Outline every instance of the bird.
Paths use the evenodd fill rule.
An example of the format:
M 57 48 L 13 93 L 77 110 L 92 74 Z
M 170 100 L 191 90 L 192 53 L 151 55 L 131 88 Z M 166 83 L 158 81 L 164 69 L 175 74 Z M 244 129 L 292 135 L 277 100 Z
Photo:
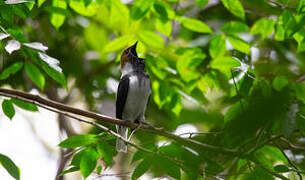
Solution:
M 151 85 L 149 76 L 145 70 L 145 62 L 143 58 L 139 58 L 137 54 L 136 49 L 138 41 L 131 46 L 126 48 L 122 53 L 120 59 L 120 68 L 122 73 L 118 87 L 116 98 L 116 118 L 123 120 L 141 124 L 141 123 L 145 123 L 145 118 L 144 116 L 151 92 Z M 127 152 L 127 146 L 123 140 L 117 137 L 116 146 L 116 150 L 119 152 Z M 128 133 L 128 129 L 127 127 L 116 125 L 118 134 L 127 139 Z

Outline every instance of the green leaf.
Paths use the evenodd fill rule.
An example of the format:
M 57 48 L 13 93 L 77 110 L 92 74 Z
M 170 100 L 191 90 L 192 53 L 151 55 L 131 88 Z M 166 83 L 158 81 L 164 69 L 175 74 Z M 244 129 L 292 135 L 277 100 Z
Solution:
M 199 8 L 201 8 L 205 6 L 209 1 L 210 0 L 196 0 L 196 3 Z
M 26 73 L 35 85 L 41 89 L 42 91 L 44 88 L 45 82 L 45 78 L 44 76 L 36 66 L 30 63 L 25 63 L 25 69 Z
M 213 30 L 205 23 L 197 19 L 190 18 L 186 17 L 180 17 L 182 18 L 178 18 L 178 19 L 184 27 L 192 31 L 202 33 L 213 33 Z
M 164 23 L 166 23 L 168 20 L 168 15 L 166 9 L 162 3 L 156 2 L 155 2 L 153 6 L 156 13 L 157 13 L 158 19 L 159 19 Z
M 13 161 L 8 157 L 2 154 L 0 154 L 0 163 L 6 170 L 9 174 L 17 180 L 21 179 L 20 178 L 20 171 L 19 169 Z
M 275 28 L 275 32 L 274 36 L 275 40 L 279 41 L 283 41 L 285 38 L 285 31 L 283 25 L 279 24 L 276 24 Z
M 37 106 L 31 103 L 30 103 L 20 100 L 13 98 L 11 100 L 14 104 L 23 109 L 30 111 L 38 111 L 38 110 Z
M 99 6 L 98 5 L 96 2 L 92 1 L 91 2 L 90 4 L 86 6 L 85 1 L 74 0 L 70 0 L 69 2 L 69 6 L 76 12 L 84 16 L 88 16 L 89 17 L 94 16 L 97 12 Z
M 249 27 L 245 24 L 243 22 L 237 21 L 231 21 L 229 22 L 228 22 L 222 25 L 221 28 L 222 31 L 227 34 L 233 34 L 245 32 L 249 31 Z
M 98 169 L 96 171 L 98 172 L 96 173 L 100 175 L 102 170 L 102 166 L 99 166 L 95 169 Z
M 90 147 L 86 149 L 82 155 L 80 162 L 80 170 L 82 175 L 85 179 L 92 173 L 96 166 L 98 159 L 98 155 L 96 151 L 93 147 Z
M 86 146 L 97 142 L 100 139 L 95 135 L 91 134 L 88 134 L 84 135 L 78 135 L 72 136 L 65 140 L 60 143 L 59 146 L 66 148 L 74 148 L 82 146 Z
M 73 157 L 70 165 L 74 166 L 79 168 L 80 167 L 80 163 L 82 156 L 86 149 L 83 149 L 81 150 L 74 155 Z
M 277 77 L 273 80 L 272 84 L 274 89 L 278 91 L 281 91 L 287 84 L 288 86 L 288 80 L 284 77 Z
M 298 5 L 297 3 L 297 8 L 296 8 L 298 13 L 300 13 L 304 11 L 305 4 L 305 0 L 299 0 Z
M 13 118 L 15 114 L 15 110 L 14 108 L 11 100 L 3 100 L 2 105 L 2 109 L 5 115 L 10 119 L 11 119 Z
M 11 75 L 15 74 L 17 72 L 22 68 L 23 64 L 23 62 L 17 62 L 15 63 L 3 70 L 3 71 L 0 75 L 0 80 L 6 79 Z
M 46 62 L 42 61 L 41 60 L 42 69 L 53 79 L 58 83 L 62 85 L 63 86 L 67 86 L 66 81 L 65 75 L 63 73 L 56 70 L 49 66 Z
M 232 68 L 240 66 L 240 62 L 237 60 L 231 57 L 218 57 L 220 58 L 213 59 L 210 64 L 211 67 L 217 69 L 224 74 L 225 74 L 228 79 L 230 79 L 232 75 L 231 76 L 231 72 Z
M 152 163 L 152 161 L 153 161 L 151 157 L 148 157 L 146 158 L 138 164 L 136 168 L 135 168 L 133 172 L 132 177 L 133 180 L 136 179 L 140 178 L 150 167 Z
M 155 24 L 155 26 L 156 30 L 165 35 L 169 37 L 171 36 L 172 30 L 172 25 L 170 21 L 168 21 L 164 23 L 159 19 L 156 19 Z
M 179 166 L 178 166 L 173 162 L 167 159 L 160 156 L 159 157 L 155 157 L 154 160 L 155 163 L 159 163 L 159 165 L 162 170 L 163 171 L 170 176 L 176 179 L 180 179 L 181 175 L 180 169 Z
M 177 62 L 176 67 L 181 77 L 184 81 L 188 82 L 192 80 L 197 79 L 199 76 L 200 78 L 200 73 L 196 70 L 196 66 L 192 66 L 193 61 L 203 62 L 202 61 L 202 59 L 196 58 L 193 59 L 189 57 L 190 58 L 184 59 L 179 59 Z
M 295 85 L 296 96 L 297 98 L 298 99 L 304 102 L 305 102 L 305 84 L 299 83 Z
M 139 150 L 135 153 L 134 153 L 131 163 L 133 163 L 141 159 L 144 159 L 148 154 L 149 153 Z
M 263 18 L 262 18 L 255 22 L 255 23 L 251 28 L 250 33 L 254 35 L 257 34 L 261 34 L 262 38 L 263 39 L 270 35 L 274 30 L 275 21 L 271 19 Z
M 142 18 L 147 14 L 145 13 L 148 13 L 151 7 L 155 1 L 156 0 L 135 0 L 132 7 L 131 11 L 131 15 L 130 13 L 132 19 L 134 20 L 138 20 Z
M 38 0 L 38 7 L 39 7 L 47 0 Z
M 232 45 L 235 49 L 246 54 L 249 54 L 250 52 L 250 47 L 249 43 L 240 38 L 236 36 L 231 35 L 227 37 L 229 38 L 228 39 Z
M 68 173 L 74 172 L 79 170 L 79 167 L 74 166 L 66 170 L 65 170 L 59 174 L 61 175 L 59 176 L 62 176 Z
M 97 145 L 97 151 L 99 155 L 105 162 L 107 166 L 112 166 L 113 164 L 113 158 L 117 153 L 113 148 L 113 147 L 109 145 L 110 144 L 105 141 L 103 141 L 98 144 Z
M 274 170 L 280 173 L 288 172 L 289 170 L 289 168 L 287 166 L 283 165 L 276 165 L 274 168 Z
M 155 33 L 151 31 L 143 30 L 141 31 L 140 31 L 138 35 L 139 35 L 140 40 L 144 43 L 149 47 L 160 49 L 164 47 L 164 42 L 163 38 L 158 35 Z
M 52 13 L 51 16 L 51 24 L 57 29 L 61 26 L 62 26 L 64 22 L 66 17 L 64 15 L 56 13 Z M 67 4 L 65 0 L 52 0 L 52 3 L 53 7 L 57 7 L 60 8 L 65 9 L 67 8 Z
M 124 36 L 119 37 L 113 40 L 104 46 L 104 47 L 103 51 L 106 52 L 112 52 L 123 49 L 124 48 L 131 42 L 135 40 L 132 39 L 134 39 L 133 36 L 128 35 L 124 35 Z
M 294 34 L 294 33 L 298 31 L 299 28 L 295 18 L 291 11 L 287 10 L 284 10 L 281 15 L 280 15 L 278 19 L 278 23 L 282 25 L 284 29 L 285 33 L 285 37 L 287 38 Z M 304 23 L 300 22 L 302 25 L 299 26 L 303 26 Z
M 224 56 L 224 55 L 226 51 L 226 39 L 224 35 L 215 35 L 212 39 L 209 46 L 209 52 L 212 58 L 215 58 Z
M 244 8 L 243 7 L 239 0 L 221 0 L 223 4 L 231 13 L 240 18 L 244 20 L 245 18 Z

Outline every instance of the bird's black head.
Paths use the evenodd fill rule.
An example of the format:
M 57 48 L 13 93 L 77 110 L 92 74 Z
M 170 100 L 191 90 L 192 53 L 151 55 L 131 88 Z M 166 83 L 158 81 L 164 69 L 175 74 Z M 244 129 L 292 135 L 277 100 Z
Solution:
M 137 45 L 138 41 L 136 43 L 131 46 L 125 49 L 122 54 L 121 57 L 121 69 L 123 69 L 126 64 L 127 63 L 133 64 L 132 65 L 135 70 L 144 70 L 145 68 L 145 63 L 144 59 L 138 57 L 136 50 Z

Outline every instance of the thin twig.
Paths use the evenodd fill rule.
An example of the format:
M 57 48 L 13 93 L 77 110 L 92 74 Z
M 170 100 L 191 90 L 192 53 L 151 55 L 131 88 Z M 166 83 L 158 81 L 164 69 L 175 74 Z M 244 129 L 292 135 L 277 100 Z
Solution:
M 35 104 L 36 103 L 52 108 L 56 109 L 62 112 L 71 113 L 76 115 L 80 115 L 84 117 L 90 118 L 111 124 L 119 125 L 131 128 L 135 128 L 139 125 L 129 121 L 125 121 L 107 116 L 103 115 L 97 113 L 76 108 L 54 101 L 44 98 L 38 95 L 35 95 L 21 91 L 15 90 L 10 89 L 0 88 L 0 95 L 8 97 L 12 97 L 18 99 Z M 229 149 L 212 145 L 202 143 L 198 141 L 191 139 L 183 138 L 161 129 L 156 128 L 152 126 L 143 125 L 139 130 L 144 131 L 163 136 L 176 141 L 182 144 L 195 150 L 202 151 L 207 150 L 221 153 L 231 155 L 235 155 L 239 156 L 241 154 L 237 150 L 233 149 Z
M 274 142 L 278 147 L 287 160 L 289 164 L 295 168 L 297 170 L 299 170 L 299 168 L 291 161 L 282 148 L 281 145 L 275 142 Z M 304 180 L 302 178 L 302 175 L 298 172 L 296 172 L 298 175 L 300 179 L 300 180 Z
M 86 120 L 70 114 L 66 112 L 61 111 L 53 108 L 51 108 L 46 105 L 41 104 L 35 101 L 27 100 L 29 99 L 22 98 L 15 96 L 17 97 L 12 97 L 14 98 L 28 102 L 29 102 L 38 106 L 46 109 L 50 111 L 65 115 L 66 116 L 81 122 L 89 124 L 99 128 L 120 139 L 131 146 L 142 151 L 146 152 L 150 154 L 156 154 L 165 158 L 173 162 L 182 169 L 185 170 L 183 166 L 182 162 L 172 158 L 162 153 L 155 152 L 138 145 L 130 141 L 119 134 L 113 131 L 109 128 L 95 122 Z M 0 91 L 0 95 L 4 95 L 1 93 Z
M 281 137 L 280 140 L 281 140 L 288 144 L 288 146 L 294 149 L 298 150 L 305 151 L 305 147 L 298 146 L 294 144 L 293 145 L 290 141 L 283 137 Z

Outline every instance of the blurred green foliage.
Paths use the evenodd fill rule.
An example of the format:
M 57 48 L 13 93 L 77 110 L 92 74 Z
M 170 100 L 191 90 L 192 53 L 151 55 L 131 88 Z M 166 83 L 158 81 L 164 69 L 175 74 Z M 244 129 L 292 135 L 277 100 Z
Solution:
M 221 177 L 228 179 L 275 179 L 274 174 L 288 172 L 289 179 L 296 179 L 304 175 L 305 163 L 304 157 L 305 111 L 305 27 L 305 0 L 257 0 L 253 1 L 239 0 L 139 0 L 130 1 L 110 0 L 42 0 L 25 2 L 8 0 L 0 2 L 1 46 L 0 80 L 1 86 L 9 85 L 13 88 L 28 91 L 36 86 L 43 93 L 51 89 L 59 90 L 63 88 L 69 93 L 76 89 L 80 91 L 90 110 L 99 111 L 98 106 L 101 101 L 115 98 L 114 92 L 110 90 L 107 81 L 120 78 L 119 59 L 121 50 L 139 40 L 137 52 L 146 60 L 148 74 L 150 75 L 153 93 L 147 111 L 147 118 L 150 123 L 172 132 L 184 124 L 193 125 L 200 133 L 189 134 L 187 138 L 224 148 L 240 150 L 240 156 L 236 157 L 214 152 L 191 150 L 175 142 L 169 142 L 160 146 L 166 139 L 147 133 L 137 132 L 134 137 L 139 145 L 158 153 L 150 154 L 140 151 L 134 153 L 132 162 L 137 165 L 132 174 L 134 180 L 149 171 L 153 177 L 169 176 L 176 179 L 191 179 Z M 97 168 L 99 172 L 103 169 L 114 164 L 113 157 L 117 154 L 114 149 L 114 139 L 94 128 L 91 133 L 99 134 L 74 136 L 59 145 L 66 148 L 82 147 L 82 150 L 75 154 L 71 163 L 71 167 L 62 174 L 79 170 L 85 178 Z M 2 108 L 5 115 L 12 119 L 15 113 L 13 103 L 27 110 L 36 111 L 37 107 L 11 99 L 3 101 Z M 105 161 L 105 167 L 96 166 L 98 159 Z M 14 170 L 13 177 L 19 177 L 19 171 Z

